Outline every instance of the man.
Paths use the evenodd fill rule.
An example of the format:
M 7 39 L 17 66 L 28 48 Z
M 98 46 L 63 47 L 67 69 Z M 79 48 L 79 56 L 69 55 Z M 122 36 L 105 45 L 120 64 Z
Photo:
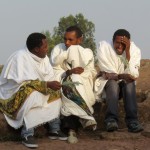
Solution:
M 96 126 L 96 122 L 93 116 L 92 117 L 93 110 L 92 106 L 95 102 L 95 100 L 93 90 L 93 77 L 94 79 L 96 73 L 94 67 L 94 59 L 92 51 L 89 49 L 85 49 L 79 45 L 82 41 L 82 31 L 76 26 L 69 26 L 71 27 L 67 28 L 64 37 L 64 43 L 59 44 L 52 50 L 50 59 L 55 72 L 55 76 L 57 80 L 62 82 L 63 87 L 61 93 L 62 91 L 62 105 L 61 112 L 63 116 L 65 116 L 63 120 L 64 124 L 64 128 L 68 128 L 69 130 L 68 142 L 71 143 L 76 143 L 78 140 L 76 134 L 78 127 L 79 120 L 80 122 L 84 128 L 86 128 L 90 126 L 94 127 Z
M 7 121 L 9 125 L 16 129 L 17 129 L 23 125 L 22 132 L 21 130 L 22 142 L 23 144 L 28 147 L 34 148 L 39 147 L 34 138 L 34 128 L 44 123 L 49 122 L 49 126 L 52 132 L 57 133 L 58 137 L 63 140 L 67 140 L 66 136 L 60 132 L 60 126 L 59 119 L 61 104 L 60 95 L 60 91 L 61 85 L 58 81 L 54 81 L 54 76 L 53 69 L 50 64 L 48 57 L 47 58 L 48 44 L 46 38 L 46 36 L 40 33 L 33 33 L 28 36 L 26 43 L 27 47 L 16 52 L 10 56 L 7 62 L 4 66 L 0 79 L 0 109 L 4 114 Z
M 99 64 L 100 72 L 97 77 L 97 79 L 95 83 L 95 89 L 97 96 L 98 97 L 102 96 L 106 96 L 107 109 L 105 119 L 106 127 L 107 131 L 114 131 L 118 129 L 118 101 L 121 97 L 121 95 L 123 96 L 125 112 L 126 112 L 125 121 L 129 132 L 139 132 L 143 130 L 141 126 L 138 121 L 137 113 L 136 90 L 135 81 L 138 77 L 139 75 L 139 71 L 141 55 L 140 50 L 130 39 L 130 33 L 124 29 L 119 29 L 114 33 L 112 42 L 108 42 L 104 41 L 100 42 L 100 45 L 97 51 L 97 56 Z

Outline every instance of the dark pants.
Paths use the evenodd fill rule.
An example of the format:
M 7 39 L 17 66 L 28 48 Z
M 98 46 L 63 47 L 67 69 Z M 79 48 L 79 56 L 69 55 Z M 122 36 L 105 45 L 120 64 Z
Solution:
M 63 116 L 63 118 L 61 120 L 61 127 L 63 131 L 63 132 L 67 134 L 68 133 L 70 129 L 75 130 L 77 132 L 79 127 L 81 126 L 80 122 L 79 121 L 79 117 L 72 115 L 70 116 Z
M 105 86 L 106 96 L 107 109 L 106 113 L 105 120 L 106 123 L 112 120 L 114 120 L 118 121 L 118 102 L 121 97 L 123 97 L 124 105 L 124 107 L 126 115 L 125 119 L 127 124 L 132 122 L 133 121 L 137 121 L 137 108 L 136 95 L 135 82 L 127 83 L 123 81 L 122 81 L 119 83 L 114 80 L 109 80 L 106 84 Z

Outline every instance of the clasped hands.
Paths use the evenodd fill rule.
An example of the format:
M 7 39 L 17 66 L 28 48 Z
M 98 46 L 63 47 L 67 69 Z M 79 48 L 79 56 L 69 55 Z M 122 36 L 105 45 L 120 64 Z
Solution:
M 116 81 L 121 80 L 121 79 L 126 81 L 127 83 L 132 82 L 136 79 L 135 78 L 129 74 L 123 74 L 109 73 L 102 71 L 100 71 L 97 76 L 97 78 L 100 77 L 102 77 L 106 80 L 115 80 Z

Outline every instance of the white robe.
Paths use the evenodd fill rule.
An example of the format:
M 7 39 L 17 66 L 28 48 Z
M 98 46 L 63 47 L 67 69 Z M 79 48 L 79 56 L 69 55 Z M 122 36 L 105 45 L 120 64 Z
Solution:
M 41 81 L 50 81 L 54 80 L 54 74 L 52 66 L 50 64 L 49 60 L 47 56 L 44 58 L 40 58 L 33 54 L 26 48 L 16 51 L 16 52 L 10 56 L 6 64 L 5 64 L 0 77 L 0 99 L 4 99 L 4 100 L 9 98 L 18 91 L 21 85 L 25 82 L 29 80 L 34 80 L 38 79 Z M 12 119 L 5 115 L 5 117 L 10 126 L 11 126 L 17 129 L 18 128 L 23 125 L 23 120 L 25 124 L 27 129 L 38 126 L 39 125 L 47 122 L 59 117 L 60 114 L 61 100 L 59 99 L 50 103 L 46 103 L 49 97 L 49 95 L 44 95 L 37 91 L 34 91 L 26 100 L 21 108 L 17 114 L 17 116 L 15 120 Z
M 122 74 L 125 73 L 129 74 L 136 78 L 139 76 L 139 71 L 141 55 L 140 49 L 132 42 L 131 41 L 130 48 L 130 59 L 128 63 L 129 64 L 126 64 L 127 60 L 126 59 L 125 52 L 121 55 L 117 55 L 113 47 L 113 43 L 111 42 L 102 41 L 99 43 L 99 47 L 97 50 L 97 54 L 98 64 L 101 71 L 104 71 L 110 73 Z M 104 93 L 103 91 L 104 87 L 108 80 L 106 80 L 102 77 L 98 77 L 100 78 L 96 79 L 94 88 L 95 96 L 97 100 L 97 101 L 101 101 Z M 127 66 L 125 69 L 125 65 Z
M 61 81 L 64 76 L 65 76 L 65 72 L 69 69 L 70 69 L 77 67 L 82 67 L 84 68 L 84 72 L 81 74 L 80 75 L 76 74 L 72 74 L 71 77 L 72 81 L 74 82 L 78 81 L 79 82 L 83 84 L 81 85 L 76 86 L 77 91 L 78 91 L 86 103 L 92 113 L 93 113 L 93 109 L 92 106 L 94 105 L 95 101 L 95 99 L 93 91 L 93 80 L 96 74 L 96 70 L 94 68 L 94 59 L 93 54 L 91 50 L 86 48 L 86 49 L 78 45 L 71 45 L 67 50 L 65 46 L 62 42 L 61 44 L 56 45 L 54 49 L 52 51 L 50 60 L 54 69 L 55 75 L 58 81 Z M 62 92 L 62 104 L 61 113 L 66 116 L 73 115 L 80 116 L 78 117 L 91 120 L 95 120 L 94 118 L 88 115 L 87 114 L 87 113 L 76 104 L 65 97 Z M 68 63 L 72 65 L 72 68 L 68 65 Z M 89 62 L 90 60 L 90 64 Z

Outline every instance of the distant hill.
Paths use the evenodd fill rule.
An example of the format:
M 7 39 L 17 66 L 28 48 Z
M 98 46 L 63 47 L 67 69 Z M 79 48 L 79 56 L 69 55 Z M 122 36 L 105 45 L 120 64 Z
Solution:
M 0 65 L 0 73 L 1 73 L 3 66 L 4 65 Z
M 140 89 L 144 91 L 150 90 L 150 59 L 145 59 L 141 60 L 140 75 L 140 76 L 137 80 L 137 89 Z

